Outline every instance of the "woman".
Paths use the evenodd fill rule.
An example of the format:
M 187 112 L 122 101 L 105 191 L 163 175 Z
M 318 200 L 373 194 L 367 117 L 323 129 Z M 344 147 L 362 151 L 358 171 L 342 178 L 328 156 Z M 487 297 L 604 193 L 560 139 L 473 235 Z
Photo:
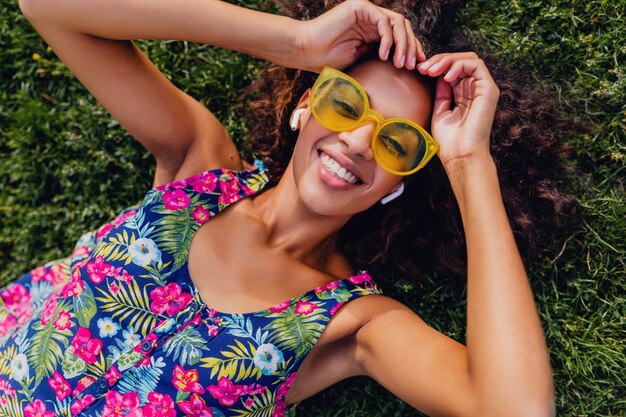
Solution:
M 22 0 L 19 7 L 50 46 L 112 115 L 156 157 L 154 187 L 139 205 L 124 210 L 115 220 L 82 237 L 71 257 L 30 272 L 2 292 L 2 351 L 11 361 L 3 376 L 4 406 L 9 415 L 284 415 L 287 406 L 310 396 L 333 383 L 354 375 L 369 375 L 412 406 L 431 415 L 552 415 L 553 391 L 549 358 L 527 278 L 504 208 L 489 140 L 500 92 L 486 66 L 474 52 L 444 53 L 426 57 L 411 25 L 402 15 L 361 0 L 342 3 L 315 19 L 304 22 L 215 2 L 96 3 Z M 460 209 L 467 244 L 468 310 L 467 348 L 432 329 L 406 306 L 381 294 L 369 273 L 355 271 L 339 245 L 340 231 L 360 212 L 401 204 L 403 185 L 411 193 L 409 173 L 421 169 L 436 150 Z M 185 39 L 245 52 L 285 67 L 317 72 L 335 84 L 318 83 L 301 95 L 287 122 L 299 134 L 289 163 L 277 186 L 263 189 L 269 180 L 264 171 L 243 162 L 224 128 L 207 109 L 169 83 L 128 39 Z M 340 100 L 343 109 L 355 122 L 343 124 L 323 113 Z M 390 125 L 399 138 L 392 144 L 382 132 Z M 376 58 L 366 56 L 374 41 Z M 407 164 L 399 154 L 413 155 Z M 434 141 L 422 127 L 430 127 Z

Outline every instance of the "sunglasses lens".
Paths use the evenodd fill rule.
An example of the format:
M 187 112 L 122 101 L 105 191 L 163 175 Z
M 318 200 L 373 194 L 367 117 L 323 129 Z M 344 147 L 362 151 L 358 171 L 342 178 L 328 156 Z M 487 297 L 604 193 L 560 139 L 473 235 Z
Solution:
M 312 101 L 313 113 L 322 125 L 327 128 L 334 131 L 348 130 L 356 124 L 363 114 L 365 106 L 364 97 L 357 87 L 349 81 L 339 78 L 332 78 L 323 82 L 316 91 Z
M 393 122 L 383 126 L 378 133 L 373 143 L 372 148 L 378 162 L 385 167 L 398 172 L 407 172 L 413 170 L 423 159 L 426 152 L 426 140 L 420 131 L 413 126 L 406 123 L 398 122 Z

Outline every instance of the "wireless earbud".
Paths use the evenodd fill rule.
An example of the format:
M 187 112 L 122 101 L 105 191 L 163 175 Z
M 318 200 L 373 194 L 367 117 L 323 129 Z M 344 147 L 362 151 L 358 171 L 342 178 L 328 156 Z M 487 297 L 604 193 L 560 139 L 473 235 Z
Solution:
M 292 130 L 294 131 L 298 129 L 298 125 L 300 114 L 306 111 L 305 109 L 298 109 L 293 113 L 293 117 L 290 125 Z

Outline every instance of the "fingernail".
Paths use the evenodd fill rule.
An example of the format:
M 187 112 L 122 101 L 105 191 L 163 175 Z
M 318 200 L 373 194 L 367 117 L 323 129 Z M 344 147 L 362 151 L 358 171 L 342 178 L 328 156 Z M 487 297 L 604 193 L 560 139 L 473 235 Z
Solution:
M 404 66 L 406 56 L 405 58 L 405 55 L 402 55 L 400 59 L 400 65 L 403 66 Z
M 434 70 L 438 68 L 439 67 L 441 63 L 439 62 L 437 63 L 430 68 L 428 69 L 433 70 Z
M 410 66 L 412 67 L 410 68 L 415 68 L 416 64 L 416 57 L 413 57 L 411 60 Z

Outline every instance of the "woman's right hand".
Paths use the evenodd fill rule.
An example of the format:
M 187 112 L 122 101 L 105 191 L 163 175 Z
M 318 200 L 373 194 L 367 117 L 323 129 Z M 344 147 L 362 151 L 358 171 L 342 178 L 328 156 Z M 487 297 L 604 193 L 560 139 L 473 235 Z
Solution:
M 296 27 L 298 32 L 296 37 L 298 48 L 301 52 L 302 60 L 289 66 L 316 72 L 320 72 L 325 65 L 340 69 L 347 67 L 368 51 L 371 43 L 380 41 L 379 56 L 381 60 L 387 60 L 390 49 L 394 43 L 396 47 L 393 62 L 397 68 L 415 69 L 416 64 L 426 59 L 420 42 L 415 35 L 408 20 L 400 14 L 375 5 L 366 0 L 347 0 L 314 19 L 300 22 Z

